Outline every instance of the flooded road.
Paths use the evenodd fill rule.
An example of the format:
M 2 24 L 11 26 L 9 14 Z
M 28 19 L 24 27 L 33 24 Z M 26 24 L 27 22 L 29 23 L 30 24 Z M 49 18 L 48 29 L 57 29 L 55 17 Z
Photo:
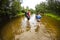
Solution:
M 56 34 L 49 32 L 47 28 L 46 29 L 46 25 L 41 22 L 42 21 L 38 22 L 37 21 L 35 18 L 35 14 L 33 14 L 32 16 L 31 14 L 31 19 L 29 21 L 24 17 L 20 17 L 14 20 L 13 20 L 5 25 L 6 26 L 2 29 L 1 34 L 1 39 L 4 40 L 57 40 L 55 39 L 56 35 Z

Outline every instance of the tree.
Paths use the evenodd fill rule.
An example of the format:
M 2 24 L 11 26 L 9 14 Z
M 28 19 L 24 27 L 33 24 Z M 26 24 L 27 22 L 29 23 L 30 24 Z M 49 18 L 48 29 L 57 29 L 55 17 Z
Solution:
M 52 11 L 50 12 L 54 12 L 54 13 L 59 15 L 60 13 L 60 1 L 58 0 L 47 0 L 48 2 L 48 9 Z
M 12 5 L 12 14 L 14 15 L 18 14 L 21 10 L 21 7 L 19 2 L 18 1 L 14 1 Z
M 36 12 L 44 12 L 42 13 L 47 12 L 51 12 L 55 14 L 60 15 L 60 1 L 56 0 L 47 0 L 47 2 L 43 2 L 39 4 L 37 4 L 35 8 L 36 8 Z
M 26 11 L 30 10 L 29 9 L 28 5 L 26 8 Z
M 30 10 L 32 14 L 35 13 L 35 10 L 31 9 Z
M 3 16 L 7 16 L 14 15 L 18 14 L 21 10 L 20 11 L 21 7 L 20 2 L 15 0 L 1 0 L 0 3 L 1 4 L 0 7 L 0 15 Z
M 21 6 L 19 1 L 17 0 L 0 0 L 0 22 L 2 22 L 6 20 L 8 20 L 18 14 L 21 10 Z
M 43 3 L 37 4 L 35 8 L 36 8 L 36 12 L 38 13 L 39 12 L 40 13 L 41 12 L 45 13 L 43 12 L 47 12 L 46 11 L 47 4 L 46 6 L 45 2 L 41 2 Z

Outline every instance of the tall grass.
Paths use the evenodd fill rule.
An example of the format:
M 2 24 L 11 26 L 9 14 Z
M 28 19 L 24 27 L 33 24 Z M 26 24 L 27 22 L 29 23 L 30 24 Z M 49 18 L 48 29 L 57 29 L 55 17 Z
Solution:
M 57 20 L 60 20 L 60 16 L 50 13 L 46 13 L 45 15 L 53 18 Z

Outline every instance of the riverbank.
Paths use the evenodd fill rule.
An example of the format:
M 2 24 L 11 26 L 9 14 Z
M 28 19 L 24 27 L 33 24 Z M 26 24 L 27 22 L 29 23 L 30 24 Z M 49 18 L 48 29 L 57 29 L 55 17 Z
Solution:
M 42 20 L 43 24 L 45 24 L 47 29 L 48 29 L 48 32 L 52 32 L 52 35 L 54 33 L 56 40 L 60 40 L 60 20 L 57 19 L 60 19 L 56 17 L 58 16 L 55 17 L 54 15 L 50 14 L 46 14 L 42 17 L 41 22 Z
M 1 28 L 10 21 L 15 19 L 21 16 L 24 16 L 24 13 L 18 13 L 17 15 L 13 16 L 7 16 L 9 17 L 6 16 L 0 17 L 0 28 Z
M 55 19 L 56 20 L 60 20 L 60 16 L 50 13 L 46 13 L 45 15 Z
M 0 38 L 1 40 L 5 40 L 3 37 L 5 37 L 6 38 L 6 40 L 12 40 L 14 36 L 14 34 L 12 33 L 13 30 L 12 30 L 12 28 L 14 29 L 14 28 L 17 28 L 15 30 L 19 27 L 20 24 L 19 23 L 21 22 L 22 19 L 22 17 L 25 17 L 22 15 L 15 17 L 9 20 L 9 21 L 5 21 L 5 22 L 3 22 L 2 26 L 0 26 Z M 7 26 L 7 25 L 9 25 Z M 13 26 L 12 26 L 13 25 Z M 13 27 L 14 27 L 14 28 Z M 7 37 L 7 38 L 6 38 Z

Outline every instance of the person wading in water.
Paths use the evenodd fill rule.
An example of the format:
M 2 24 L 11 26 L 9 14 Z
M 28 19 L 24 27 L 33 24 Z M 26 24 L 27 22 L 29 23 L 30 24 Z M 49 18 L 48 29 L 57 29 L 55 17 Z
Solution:
M 30 14 L 31 14 L 29 9 L 26 13 L 25 11 L 25 15 L 28 20 L 30 20 Z

